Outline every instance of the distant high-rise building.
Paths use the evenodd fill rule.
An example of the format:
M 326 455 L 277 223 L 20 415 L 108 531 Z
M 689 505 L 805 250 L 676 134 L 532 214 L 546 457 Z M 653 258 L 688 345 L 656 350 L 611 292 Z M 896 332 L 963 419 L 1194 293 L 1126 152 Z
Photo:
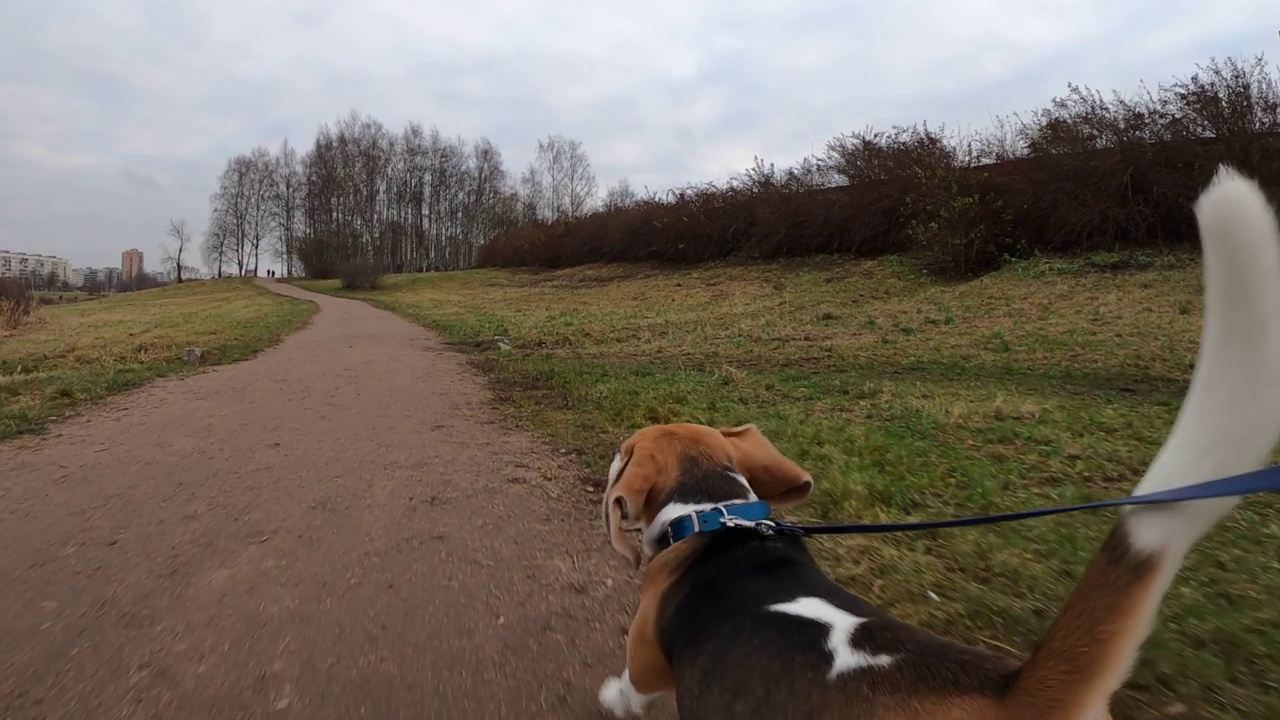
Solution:
M 122 253 L 121 260 L 121 271 L 124 281 L 131 281 L 135 276 L 144 271 L 143 260 L 143 252 L 135 248 L 130 248 Z

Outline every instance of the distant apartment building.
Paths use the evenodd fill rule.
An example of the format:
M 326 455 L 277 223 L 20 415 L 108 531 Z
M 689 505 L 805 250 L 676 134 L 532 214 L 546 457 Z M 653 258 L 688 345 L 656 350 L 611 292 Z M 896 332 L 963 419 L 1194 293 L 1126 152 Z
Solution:
M 121 260 L 121 271 L 123 279 L 127 281 L 132 280 L 135 276 L 144 271 L 143 260 L 143 252 L 135 248 L 130 248 L 122 253 Z
M 112 289 L 121 276 L 121 271 L 117 268 L 97 268 L 88 267 L 84 268 L 77 268 L 71 271 L 71 283 L 73 287 L 80 288 L 91 286 L 96 286 L 105 290 Z
M 0 250 L 0 277 L 18 278 L 29 281 L 38 286 L 43 286 L 52 273 L 59 282 L 71 280 L 71 270 L 69 261 L 52 256 Z

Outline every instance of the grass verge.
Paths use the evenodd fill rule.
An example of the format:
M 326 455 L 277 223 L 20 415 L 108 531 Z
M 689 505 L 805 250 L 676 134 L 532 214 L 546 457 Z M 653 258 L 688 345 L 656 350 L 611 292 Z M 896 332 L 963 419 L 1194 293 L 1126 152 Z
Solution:
M 0 439 L 36 431 L 74 407 L 192 367 L 182 362 L 182 348 L 195 345 L 212 351 L 211 359 L 201 364 L 233 362 L 251 356 L 302 326 L 316 309 L 313 304 L 274 294 L 245 279 L 194 282 L 102 298 L 94 301 L 40 307 L 35 317 L 12 333 L 0 334 Z
M 1194 255 L 1018 262 L 993 275 L 961 284 L 926 280 L 894 259 L 869 262 L 822 258 L 749 267 L 714 266 L 674 271 L 637 267 L 587 267 L 554 272 L 486 271 L 389 277 L 379 292 L 341 292 L 335 282 L 299 282 L 301 286 L 345 297 L 359 297 L 435 329 L 476 355 L 502 396 L 529 426 L 580 455 L 587 470 L 600 478 L 619 441 L 645 423 L 681 420 L 717 425 L 756 422 L 779 447 L 815 475 L 815 498 L 798 513 L 807 519 L 868 521 L 935 518 L 1103 498 L 1129 493 L 1172 424 L 1197 352 L 1201 305 L 1200 268 Z M 1113 513 L 1093 513 L 973 529 L 814 541 L 812 546 L 827 569 L 853 591 L 913 622 L 968 643 L 1024 654 L 1030 651 L 1099 544 Z M 1195 551 L 1169 595 L 1161 624 L 1147 645 L 1135 676 L 1115 706 L 1118 719 L 1280 717 L 1280 607 L 1269 599 L 1280 596 L 1280 501 L 1252 498 Z

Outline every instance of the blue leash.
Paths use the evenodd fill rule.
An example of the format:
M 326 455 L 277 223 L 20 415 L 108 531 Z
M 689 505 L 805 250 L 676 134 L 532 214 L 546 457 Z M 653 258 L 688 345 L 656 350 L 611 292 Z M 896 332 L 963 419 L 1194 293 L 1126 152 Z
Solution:
M 660 545 L 664 547 L 694 534 L 729 527 L 752 528 L 764 534 L 780 533 L 800 536 L 842 534 L 868 534 L 928 530 L 993 524 L 1108 507 L 1147 505 L 1249 495 L 1280 491 L 1280 465 L 1273 465 L 1256 470 L 1173 489 L 1144 494 L 1071 505 L 1014 511 L 950 519 L 906 522 L 825 524 L 802 524 L 769 519 L 770 509 L 765 501 L 739 501 L 684 515 L 672 521 L 660 540 Z
M 1173 489 L 1144 494 L 1063 506 L 1022 510 L 942 520 L 907 522 L 830 524 L 804 525 L 775 520 L 775 530 L 805 535 L 882 533 L 950 528 L 1001 523 L 1093 509 L 1122 506 L 1148 505 L 1276 492 L 1280 492 L 1280 465 L 1273 465 L 1256 470 Z

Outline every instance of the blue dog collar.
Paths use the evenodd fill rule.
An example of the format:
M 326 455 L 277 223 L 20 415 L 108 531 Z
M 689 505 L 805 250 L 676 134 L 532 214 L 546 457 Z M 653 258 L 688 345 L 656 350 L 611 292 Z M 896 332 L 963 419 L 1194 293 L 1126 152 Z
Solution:
M 659 549 L 664 549 L 695 534 L 710 532 L 741 524 L 755 524 L 768 519 L 771 509 L 767 502 L 759 500 L 726 503 L 680 516 L 670 522 L 665 531 L 658 538 Z

